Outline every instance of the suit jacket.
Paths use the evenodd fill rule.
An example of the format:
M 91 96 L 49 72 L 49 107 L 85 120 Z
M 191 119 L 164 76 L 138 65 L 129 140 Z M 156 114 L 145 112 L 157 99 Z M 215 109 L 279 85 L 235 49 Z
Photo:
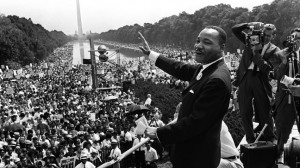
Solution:
M 157 135 L 161 143 L 166 144 L 174 144 L 174 149 L 172 154 L 171 152 L 171 161 L 173 164 L 174 168 L 197 168 L 201 167 L 210 168 L 214 168 L 218 166 L 220 159 L 220 133 L 222 121 L 223 118 L 228 109 L 230 97 L 231 89 L 230 74 L 228 68 L 224 62 L 224 60 L 217 61 L 202 71 L 202 77 L 200 80 L 196 80 L 196 76 L 202 67 L 201 65 L 192 65 L 172 60 L 160 55 L 156 61 L 156 66 L 168 73 L 181 80 L 190 81 L 190 85 L 182 92 L 182 104 L 179 113 L 177 123 L 161 127 L 157 129 Z
M 262 57 L 260 52 L 254 55 L 253 55 L 252 51 L 251 46 L 245 46 L 241 61 L 240 62 L 236 75 L 237 75 L 236 81 L 233 83 L 235 86 L 239 86 L 243 79 L 246 73 L 246 72 L 252 61 L 256 64 L 261 72 L 260 74 L 262 81 L 263 84 L 269 96 L 271 96 L 271 91 L 272 87 L 269 83 L 269 74 L 273 69 L 277 69 L 280 63 L 281 63 L 281 59 L 277 53 L 280 49 L 276 46 L 274 44 L 270 43 L 270 48 L 269 46 Z M 239 40 L 245 44 L 246 42 L 246 36 L 244 32 L 242 31 L 248 28 L 248 24 L 246 23 L 241 23 L 243 24 L 238 24 L 233 27 L 232 31 Z
M 288 64 L 285 64 L 281 63 L 275 71 L 275 77 L 277 81 L 277 91 L 275 97 L 275 103 L 276 107 L 275 110 L 278 111 L 285 111 L 286 107 L 287 101 L 284 101 L 287 95 L 286 89 L 288 89 L 284 84 L 280 83 L 280 81 L 284 75 L 289 76 L 289 62 L 286 63 Z M 294 60 L 294 62 L 295 74 L 299 74 L 300 66 L 300 62 L 296 60 Z M 300 52 L 299 50 L 299 54 L 300 56 Z M 291 76 L 294 77 L 294 76 L 295 75 Z

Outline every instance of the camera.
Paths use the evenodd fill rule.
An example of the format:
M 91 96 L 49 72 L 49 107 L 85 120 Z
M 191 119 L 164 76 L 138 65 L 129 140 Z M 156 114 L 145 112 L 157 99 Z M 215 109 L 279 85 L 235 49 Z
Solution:
M 264 43 L 263 42 L 263 29 L 259 29 L 259 30 L 254 29 L 254 26 L 249 26 L 249 31 L 247 32 L 246 45 L 250 45 L 252 46 L 260 44 Z
M 283 44 L 284 47 L 288 48 L 289 53 L 290 52 L 292 52 L 296 51 L 297 47 L 297 44 L 295 39 L 295 35 L 290 35 L 292 36 L 287 36 L 287 40 L 284 41 Z

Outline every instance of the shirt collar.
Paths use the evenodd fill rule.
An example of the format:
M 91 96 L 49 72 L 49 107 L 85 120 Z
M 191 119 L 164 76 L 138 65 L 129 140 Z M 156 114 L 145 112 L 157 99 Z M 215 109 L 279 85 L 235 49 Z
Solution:
M 264 45 L 263 44 L 263 48 L 265 48 L 269 47 L 271 43 L 270 42 Z
M 202 70 L 200 71 L 202 71 L 207 68 L 211 65 L 220 60 L 224 59 L 223 56 L 222 57 L 212 62 L 207 64 L 203 64 L 202 66 Z

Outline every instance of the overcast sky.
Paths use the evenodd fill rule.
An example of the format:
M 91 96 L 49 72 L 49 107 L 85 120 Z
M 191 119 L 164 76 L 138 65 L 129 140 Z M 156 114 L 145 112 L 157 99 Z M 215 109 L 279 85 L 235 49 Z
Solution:
M 261 5 L 266 3 L 270 4 L 273 0 L 80 0 L 82 25 L 84 33 L 90 31 L 99 33 L 107 31 L 111 29 L 117 29 L 126 25 L 132 25 L 136 23 L 143 25 L 143 23 L 154 23 L 165 17 L 178 14 L 184 11 L 192 15 L 197 10 L 209 5 L 214 5 L 222 3 L 229 4 L 233 7 L 244 7 L 250 10 L 255 6 Z M 49 31 L 54 30 L 62 31 L 67 34 L 74 34 L 77 29 L 78 29 L 77 24 L 76 0 L 0 0 L 0 13 L 7 15 L 16 15 L 20 17 L 31 18 L 34 23 L 38 23 L 40 24 Z

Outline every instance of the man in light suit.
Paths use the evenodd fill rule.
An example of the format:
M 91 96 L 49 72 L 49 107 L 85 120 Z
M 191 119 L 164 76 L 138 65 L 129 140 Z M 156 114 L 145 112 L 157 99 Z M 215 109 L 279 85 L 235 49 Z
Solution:
M 223 56 L 227 36 L 225 31 L 221 28 L 216 26 L 206 26 L 200 33 L 196 40 L 195 47 L 196 61 L 201 64 L 194 65 L 188 64 L 168 58 L 155 52 L 151 51 L 147 42 L 141 34 L 140 35 L 144 42 L 144 46 L 140 48 L 145 55 L 149 55 L 150 60 L 154 60 L 156 66 L 178 79 L 185 81 L 190 81 L 189 85 L 182 93 L 182 104 L 179 113 L 177 122 L 173 124 L 169 124 L 159 128 L 153 127 L 147 127 L 145 134 L 151 138 L 158 138 L 162 144 L 173 144 L 174 149 L 171 155 L 171 161 L 174 168 L 197 168 L 201 167 L 214 168 L 218 167 L 220 160 L 220 132 L 223 118 L 228 108 L 230 97 L 231 89 L 230 72 L 224 61 Z
M 279 57 L 276 53 L 280 50 L 278 47 L 271 43 L 271 41 L 274 37 L 276 29 L 274 25 L 270 24 L 265 24 L 258 22 L 253 22 L 249 23 L 244 23 L 236 25 L 232 29 L 232 31 L 237 38 L 242 42 L 246 44 L 244 50 L 237 72 L 237 77 L 234 85 L 239 88 L 238 100 L 242 119 L 242 123 L 246 134 L 246 139 L 248 143 L 254 143 L 256 136 L 255 138 L 253 127 L 253 104 L 254 102 L 255 115 L 256 119 L 259 123 L 259 127 L 262 128 L 265 124 L 269 124 L 264 133 L 264 140 L 273 141 L 275 137 L 273 130 L 273 122 L 271 114 L 271 108 L 270 101 L 272 97 L 272 88 L 269 82 L 269 74 L 272 70 L 277 68 L 281 61 Z M 258 48 L 259 45 L 255 46 L 247 44 L 248 38 L 247 30 L 249 33 L 251 25 L 256 30 L 262 29 L 263 33 L 263 40 L 260 44 L 261 48 Z

